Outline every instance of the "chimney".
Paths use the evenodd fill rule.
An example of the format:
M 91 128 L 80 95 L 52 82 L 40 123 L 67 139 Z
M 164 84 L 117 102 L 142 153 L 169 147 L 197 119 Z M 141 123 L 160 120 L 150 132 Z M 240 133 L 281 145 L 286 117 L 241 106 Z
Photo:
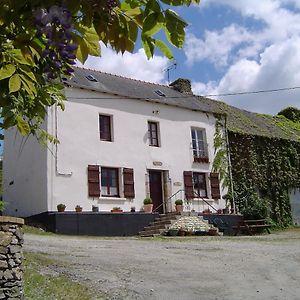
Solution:
M 185 94 L 189 94 L 192 95 L 191 82 L 189 79 L 179 78 L 172 83 L 168 85 L 172 87 L 175 89 L 175 90 Z

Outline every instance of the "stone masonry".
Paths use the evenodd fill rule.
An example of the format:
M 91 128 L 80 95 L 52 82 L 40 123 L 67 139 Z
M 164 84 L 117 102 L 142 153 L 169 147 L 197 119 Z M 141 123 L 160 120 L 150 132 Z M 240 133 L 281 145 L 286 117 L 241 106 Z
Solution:
M 11 300 L 24 299 L 23 292 L 23 270 L 22 266 L 23 258 L 22 248 L 23 242 L 23 235 L 21 227 L 24 223 L 23 219 L 5 216 L 0 216 L 0 299 Z

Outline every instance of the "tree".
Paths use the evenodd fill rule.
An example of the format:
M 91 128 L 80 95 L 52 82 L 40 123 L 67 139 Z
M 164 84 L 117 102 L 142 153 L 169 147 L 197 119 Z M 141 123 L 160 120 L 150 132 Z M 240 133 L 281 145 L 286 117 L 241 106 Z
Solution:
M 281 115 L 294 122 L 300 122 L 300 110 L 298 108 L 292 107 L 287 107 L 283 109 L 276 115 Z
M 5 129 L 16 126 L 22 135 L 34 134 L 40 141 L 55 140 L 40 128 L 46 114 L 46 108 L 56 104 L 64 109 L 63 80 L 72 75 L 76 57 L 83 63 L 89 55 L 101 56 L 100 40 L 106 45 L 110 45 L 117 52 L 133 51 L 137 38 L 141 39 L 143 47 L 148 58 L 153 56 L 155 48 L 159 48 L 165 56 L 171 59 L 173 54 L 170 49 L 163 41 L 156 38 L 156 34 L 160 31 L 164 32 L 169 44 L 179 48 L 183 46 L 187 23 L 175 12 L 169 7 L 176 6 L 198 4 L 201 0 L 63 0 L 59 1 L 51 0 L 0 0 L 0 104 L 3 123 L 1 127 Z

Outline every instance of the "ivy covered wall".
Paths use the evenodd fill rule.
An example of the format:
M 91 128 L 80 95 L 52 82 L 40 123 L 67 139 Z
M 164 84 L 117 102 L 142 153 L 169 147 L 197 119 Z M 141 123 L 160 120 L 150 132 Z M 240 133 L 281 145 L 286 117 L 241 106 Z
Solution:
M 232 168 L 232 173 L 235 195 L 235 201 L 241 211 L 245 206 L 250 205 L 252 200 L 258 196 L 260 201 L 264 201 L 269 208 L 270 217 L 278 226 L 286 226 L 292 223 L 289 193 L 290 188 L 300 188 L 300 142 L 271 137 L 250 135 L 228 131 Z

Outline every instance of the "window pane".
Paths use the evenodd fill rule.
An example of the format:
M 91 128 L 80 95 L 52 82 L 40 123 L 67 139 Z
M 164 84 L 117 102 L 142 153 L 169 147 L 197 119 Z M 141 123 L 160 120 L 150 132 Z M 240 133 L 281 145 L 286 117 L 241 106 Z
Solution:
M 106 141 L 111 141 L 111 116 L 99 115 L 100 134 L 100 135 L 100 139 Z
M 196 139 L 196 136 L 195 129 L 192 129 L 191 131 L 192 139 Z

